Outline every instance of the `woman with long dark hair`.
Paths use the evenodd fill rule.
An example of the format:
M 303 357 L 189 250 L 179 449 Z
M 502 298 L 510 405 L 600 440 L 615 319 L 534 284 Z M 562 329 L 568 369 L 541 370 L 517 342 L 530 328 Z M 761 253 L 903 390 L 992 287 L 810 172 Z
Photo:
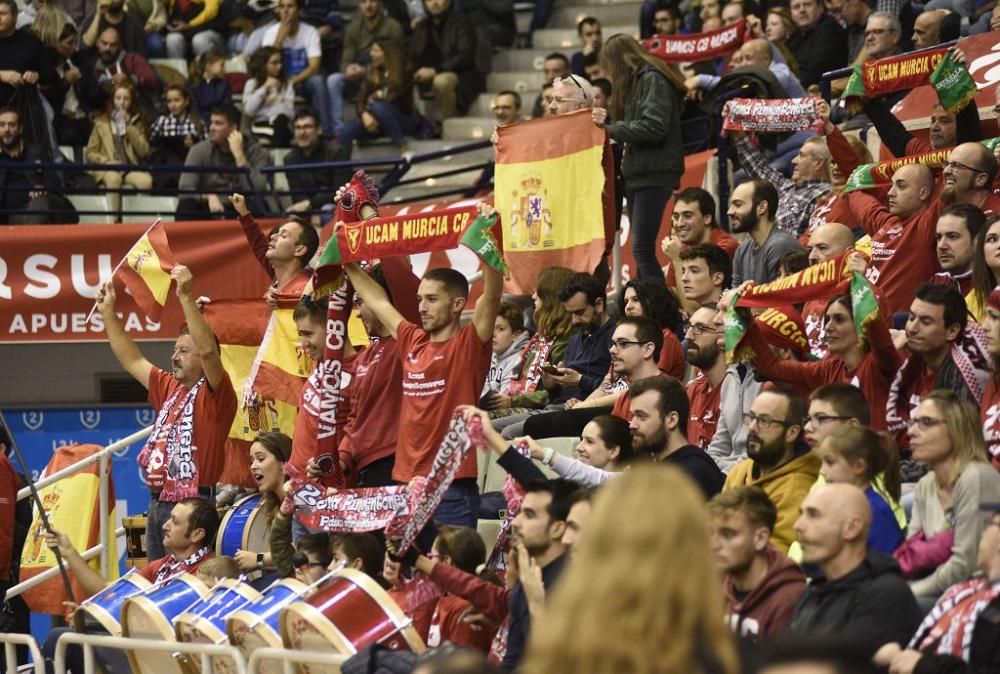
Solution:
M 251 56 L 248 67 L 250 77 L 246 82 L 243 94 L 243 104 L 245 113 L 250 117 L 251 131 L 259 139 L 265 139 L 274 147 L 288 147 L 292 138 L 291 121 L 294 115 L 295 90 L 285 71 L 282 49 L 267 46 L 259 49 Z
M 680 123 L 684 86 L 680 77 L 660 60 L 646 52 L 634 38 L 625 34 L 616 34 L 606 42 L 600 51 L 600 64 L 612 83 L 612 94 L 609 110 L 593 107 L 593 119 L 599 125 L 603 125 L 609 114 L 614 121 L 607 126 L 611 139 L 623 145 L 622 170 L 632 232 L 632 246 L 640 277 L 650 277 L 663 282 L 664 275 L 656 256 L 656 245 L 665 206 L 679 182 L 684 170 Z

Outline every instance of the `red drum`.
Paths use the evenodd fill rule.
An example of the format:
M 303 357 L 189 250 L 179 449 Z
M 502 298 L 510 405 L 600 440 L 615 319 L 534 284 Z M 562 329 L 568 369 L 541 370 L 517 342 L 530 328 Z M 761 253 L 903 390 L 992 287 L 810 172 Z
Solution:
M 354 569 L 343 569 L 335 574 L 327 585 L 303 602 L 291 604 L 283 613 L 281 623 L 285 647 L 298 650 L 327 652 L 331 649 L 341 654 L 353 654 L 375 643 L 380 643 L 392 649 L 407 650 L 419 653 L 426 649 L 425 645 L 413 627 L 412 622 L 376 582 L 366 575 Z M 302 665 L 304 674 L 337 674 L 340 668 L 317 665 Z

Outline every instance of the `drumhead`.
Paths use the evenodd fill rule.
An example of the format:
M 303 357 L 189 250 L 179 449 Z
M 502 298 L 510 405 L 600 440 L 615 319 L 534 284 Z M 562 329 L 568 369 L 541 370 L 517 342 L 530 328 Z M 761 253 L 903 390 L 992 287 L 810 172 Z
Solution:
M 121 611 L 127 597 L 122 597 L 118 600 L 112 599 L 114 595 L 123 592 L 133 595 L 144 591 L 151 587 L 151 583 L 141 576 L 133 572 L 123 576 L 103 590 L 82 603 L 74 615 L 74 621 L 77 631 L 84 633 L 88 619 L 95 622 L 113 636 L 122 636 L 122 630 L 120 621 Z
M 251 494 L 240 499 L 227 511 L 221 522 L 216 542 L 216 555 L 235 556 L 237 549 L 259 553 L 268 551 L 268 528 L 261 504 L 261 494 Z

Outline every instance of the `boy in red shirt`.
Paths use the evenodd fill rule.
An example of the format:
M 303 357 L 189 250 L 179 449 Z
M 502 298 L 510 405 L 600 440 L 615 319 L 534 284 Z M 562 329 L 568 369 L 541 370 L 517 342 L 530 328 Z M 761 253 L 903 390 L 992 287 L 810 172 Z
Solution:
M 468 298 L 468 281 L 461 273 L 449 268 L 432 269 L 424 275 L 417 292 L 421 326 L 408 322 L 393 305 L 382 288 L 355 262 L 344 267 L 361 299 L 396 340 L 403 369 L 400 432 L 392 478 L 401 484 L 428 474 L 456 407 L 461 404 L 477 404 L 490 364 L 492 337 L 503 288 L 502 274 L 488 265 L 482 265 L 484 289 L 474 309 L 472 322 L 462 328 L 460 319 Z M 477 463 L 475 454 L 470 452 L 461 465 L 454 481 L 445 494 L 435 514 L 435 519 L 443 523 L 475 528 L 478 517 Z M 479 212 L 487 218 L 493 214 L 492 208 L 481 203 Z

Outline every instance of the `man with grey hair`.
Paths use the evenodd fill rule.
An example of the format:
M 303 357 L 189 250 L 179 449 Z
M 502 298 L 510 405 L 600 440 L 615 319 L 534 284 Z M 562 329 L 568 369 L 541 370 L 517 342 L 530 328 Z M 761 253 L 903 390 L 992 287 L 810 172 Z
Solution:
M 552 97 L 548 105 L 548 110 L 551 115 L 563 114 L 586 108 L 593 108 L 594 98 L 593 87 L 584 77 L 570 73 L 567 77 L 557 78 L 553 81 Z
M 864 37 L 864 52 L 867 56 L 866 60 L 876 60 L 897 54 L 900 50 L 900 42 L 902 29 L 898 18 L 886 12 L 877 11 L 868 16 Z

